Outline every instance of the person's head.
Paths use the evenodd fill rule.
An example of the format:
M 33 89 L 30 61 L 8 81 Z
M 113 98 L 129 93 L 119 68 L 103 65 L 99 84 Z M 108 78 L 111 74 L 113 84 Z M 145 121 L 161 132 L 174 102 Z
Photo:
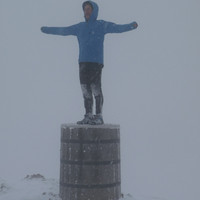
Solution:
M 93 9 L 93 8 L 92 4 L 88 1 L 87 1 L 83 3 L 83 7 L 84 15 L 85 19 L 88 21 L 92 13 Z

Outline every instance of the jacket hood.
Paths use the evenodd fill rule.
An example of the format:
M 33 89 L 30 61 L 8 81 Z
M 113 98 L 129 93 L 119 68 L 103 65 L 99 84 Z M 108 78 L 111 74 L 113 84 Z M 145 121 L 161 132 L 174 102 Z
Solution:
M 93 9 L 92 13 L 88 21 L 89 22 L 95 21 L 97 19 L 98 15 L 98 11 L 99 9 L 97 3 L 96 3 L 92 1 L 87 1 L 82 4 L 82 8 L 84 8 L 83 5 L 84 7 L 84 3 L 88 2 L 89 3 L 92 5 Z

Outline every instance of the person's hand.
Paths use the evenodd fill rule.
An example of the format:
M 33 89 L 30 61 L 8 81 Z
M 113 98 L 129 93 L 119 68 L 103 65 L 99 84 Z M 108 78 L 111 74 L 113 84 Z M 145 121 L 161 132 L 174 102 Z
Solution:
M 47 29 L 47 27 L 43 26 L 42 28 L 41 26 L 41 31 L 44 33 L 46 33 Z
M 135 30 L 138 26 L 137 22 L 133 22 L 132 24 Z

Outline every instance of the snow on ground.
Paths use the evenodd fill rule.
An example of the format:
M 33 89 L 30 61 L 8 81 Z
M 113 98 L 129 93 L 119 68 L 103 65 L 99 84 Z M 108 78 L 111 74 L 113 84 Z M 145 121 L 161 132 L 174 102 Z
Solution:
M 43 176 L 39 174 L 35 174 L 31 175 L 28 175 L 24 178 L 20 180 L 10 183 L 8 183 L 4 180 L 0 178 L 0 200 L 61 200 L 59 197 L 59 180 L 53 179 L 47 179 Z M 120 200 L 167 200 L 162 198 L 156 197 L 150 197 L 139 195 L 124 194 L 122 199 Z
M 42 176 L 38 174 L 29 176 L 27 176 L 21 180 L 15 182 L 9 183 L 8 183 L 2 179 L 0 179 L 0 200 L 60 200 L 58 193 L 59 193 L 59 184 L 58 180 L 52 179 L 46 179 Z

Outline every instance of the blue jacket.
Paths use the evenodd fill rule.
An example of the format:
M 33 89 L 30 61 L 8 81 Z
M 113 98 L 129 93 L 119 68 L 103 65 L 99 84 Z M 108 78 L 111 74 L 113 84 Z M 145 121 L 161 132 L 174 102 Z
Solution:
M 42 26 L 41 31 L 48 34 L 60 35 L 64 36 L 71 35 L 77 36 L 77 37 L 79 44 L 79 63 L 82 62 L 93 62 L 101 64 L 103 64 L 103 49 L 104 35 L 108 33 L 120 33 L 132 30 L 136 28 L 137 28 L 137 23 L 133 22 L 129 24 L 120 25 L 102 20 L 97 20 L 98 12 L 98 6 L 95 2 L 91 1 L 89 1 L 93 6 L 93 11 L 88 21 L 82 22 L 79 23 L 71 26 L 65 27 L 43 27 Z

